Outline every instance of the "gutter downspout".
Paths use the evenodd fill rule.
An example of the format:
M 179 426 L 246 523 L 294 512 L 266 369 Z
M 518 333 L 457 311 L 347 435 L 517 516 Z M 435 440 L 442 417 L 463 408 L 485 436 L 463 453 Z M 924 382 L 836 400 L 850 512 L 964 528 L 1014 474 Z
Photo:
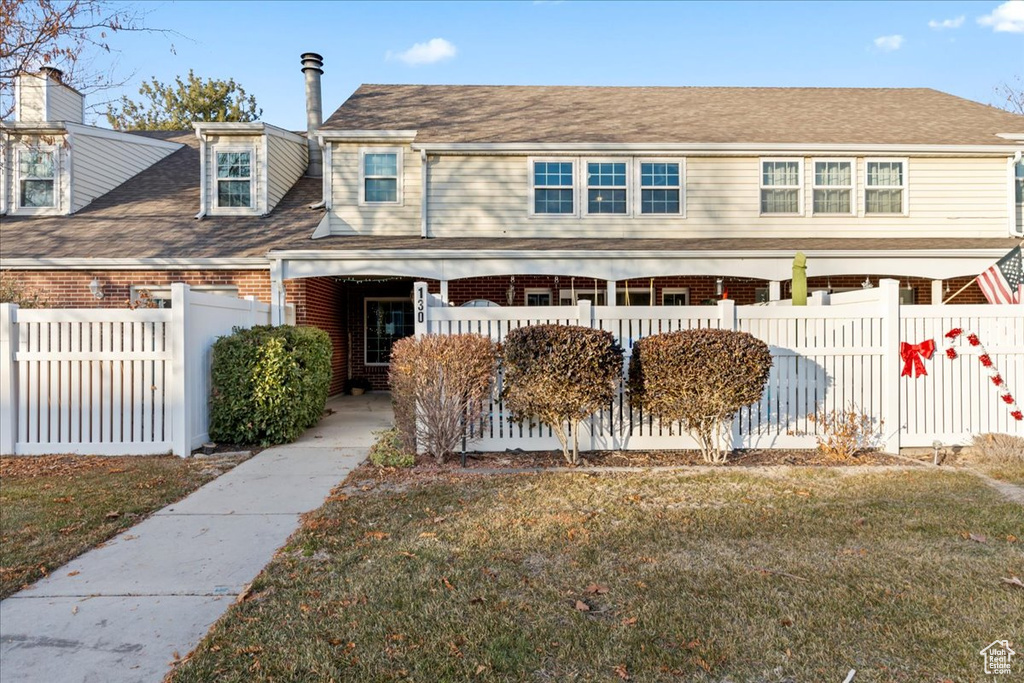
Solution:
M 421 167 L 421 238 L 424 239 L 428 238 L 428 199 L 427 195 L 429 167 L 427 153 L 425 149 L 420 149 Z
M 193 218 L 199 219 L 205 216 L 207 212 L 207 194 L 206 147 L 206 141 L 200 130 L 196 129 L 196 133 L 197 137 L 200 141 L 200 207 L 199 211 Z
M 1011 236 L 1018 237 L 1024 237 L 1024 224 L 1020 230 L 1017 229 L 1017 215 L 1018 207 L 1016 199 L 1016 165 L 1022 162 L 1022 151 L 1018 150 L 1013 157 L 1008 158 L 1008 231 Z

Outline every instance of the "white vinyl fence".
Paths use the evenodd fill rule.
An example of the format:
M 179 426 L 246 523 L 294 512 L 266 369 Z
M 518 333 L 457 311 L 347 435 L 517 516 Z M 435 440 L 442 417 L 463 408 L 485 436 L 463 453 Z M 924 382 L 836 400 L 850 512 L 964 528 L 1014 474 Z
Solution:
M 978 333 L 1011 390 L 1024 394 L 1024 306 L 900 306 L 897 281 L 884 279 L 878 288 L 833 295 L 815 294 L 809 306 L 773 305 L 737 306 L 731 301 L 721 301 L 717 307 L 695 306 L 608 307 L 581 301 L 578 306 L 458 308 L 446 307 L 419 282 L 415 289 L 416 333 L 421 334 L 481 333 L 501 342 L 510 329 L 532 324 L 553 323 L 581 325 L 611 331 L 626 352 L 626 367 L 633 344 L 645 336 L 682 329 L 711 327 L 747 331 L 768 344 L 775 361 L 761 402 L 741 412 L 733 424 L 732 445 L 738 448 L 814 448 L 817 424 L 808 417 L 817 412 L 855 408 L 873 419 L 883 448 L 894 453 L 901 447 L 932 446 L 936 439 L 944 444 L 965 443 L 975 434 L 992 431 L 1024 435 L 1024 423 L 1014 420 L 980 365 L 977 349 L 958 347 L 962 357 L 950 362 L 943 352 L 944 335 L 954 326 Z M 580 446 L 593 449 L 693 448 L 697 444 L 675 425 L 663 425 L 630 406 L 623 386 L 614 402 L 581 427 Z M 471 450 L 557 449 L 557 441 L 545 426 L 513 422 L 500 400 L 501 376 L 494 397 L 480 424 L 471 425 Z M 936 342 L 935 356 L 925 362 L 927 377 L 901 377 L 900 342 L 915 344 L 929 338 Z
M 68 453 L 110 455 L 171 453 L 184 456 L 208 440 L 208 413 L 212 342 L 236 328 L 270 323 L 270 306 L 257 301 L 191 292 L 186 284 L 173 284 L 171 309 L 22 309 L 12 304 L 0 304 L 0 454 L 42 455 Z

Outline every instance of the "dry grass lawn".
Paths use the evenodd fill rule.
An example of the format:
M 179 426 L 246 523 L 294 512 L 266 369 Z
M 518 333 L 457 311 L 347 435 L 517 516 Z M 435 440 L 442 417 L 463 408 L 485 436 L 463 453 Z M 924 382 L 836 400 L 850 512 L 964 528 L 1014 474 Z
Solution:
M 33 582 L 87 550 L 140 521 L 148 514 L 179 499 L 208 481 L 237 461 L 183 459 L 170 456 L 118 457 L 41 456 L 0 459 L 0 599 Z
M 1022 507 L 1007 503 L 973 475 L 920 468 L 776 469 L 771 470 L 617 474 L 551 473 L 529 475 L 447 477 L 437 481 L 355 481 L 309 517 L 290 543 L 257 579 L 247 599 L 233 608 L 171 678 L 178 683 L 193 681 L 841 681 L 856 668 L 855 682 L 984 680 L 979 650 L 996 638 L 1021 638 L 1024 591 L 1000 580 L 1024 574 Z

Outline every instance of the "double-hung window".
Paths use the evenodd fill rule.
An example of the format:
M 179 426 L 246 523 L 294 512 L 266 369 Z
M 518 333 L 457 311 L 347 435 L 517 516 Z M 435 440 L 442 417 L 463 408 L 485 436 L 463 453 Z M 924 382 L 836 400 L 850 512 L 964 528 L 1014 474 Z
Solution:
M 532 213 L 537 214 L 575 215 L 574 194 L 574 162 L 570 160 L 538 160 L 532 162 L 532 184 L 533 192 Z
M 18 187 L 20 208 L 27 209 L 36 209 L 55 208 L 57 204 L 57 176 L 56 149 L 31 148 L 18 151 L 18 168 L 19 176 Z
M 587 169 L 587 214 L 607 214 L 626 215 L 628 206 L 627 197 L 627 161 L 588 161 L 586 165 Z
M 802 214 L 801 192 L 802 188 L 803 163 L 802 159 L 762 159 L 760 178 L 760 214 L 765 215 L 797 215 Z
M 251 150 L 217 150 L 215 154 L 216 162 L 216 190 L 215 195 L 217 208 L 237 208 L 248 209 L 254 207 L 252 202 L 253 196 L 253 155 Z
M 854 165 L 852 160 L 827 160 L 813 160 L 813 214 L 818 215 L 824 214 L 841 215 L 849 215 L 854 213 Z
M 884 214 L 902 214 L 906 212 L 906 160 L 877 160 L 867 159 L 865 163 L 865 214 L 871 215 Z
M 640 215 L 679 215 L 683 213 L 683 172 L 682 163 L 678 161 L 639 160 Z
M 361 199 L 363 204 L 389 204 L 396 205 L 401 204 L 402 196 L 401 168 L 402 164 L 402 154 L 400 149 L 391 148 L 389 149 L 368 149 L 362 151 L 360 172 L 361 178 Z

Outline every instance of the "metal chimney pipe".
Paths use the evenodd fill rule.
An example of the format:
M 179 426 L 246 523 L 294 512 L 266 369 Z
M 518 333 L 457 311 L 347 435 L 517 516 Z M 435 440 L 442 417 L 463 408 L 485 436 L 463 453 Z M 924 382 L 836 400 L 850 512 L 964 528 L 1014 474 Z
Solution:
M 302 70 L 305 76 L 305 91 L 307 118 L 307 144 L 309 153 L 308 158 L 307 176 L 321 177 L 323 173 L 322 153 L 315 136 L 315 132 L 323 122 L 322 107 L 321 80 L 323 61 L 322 56 L 316 53 L 309 52 L 301 54 Z

